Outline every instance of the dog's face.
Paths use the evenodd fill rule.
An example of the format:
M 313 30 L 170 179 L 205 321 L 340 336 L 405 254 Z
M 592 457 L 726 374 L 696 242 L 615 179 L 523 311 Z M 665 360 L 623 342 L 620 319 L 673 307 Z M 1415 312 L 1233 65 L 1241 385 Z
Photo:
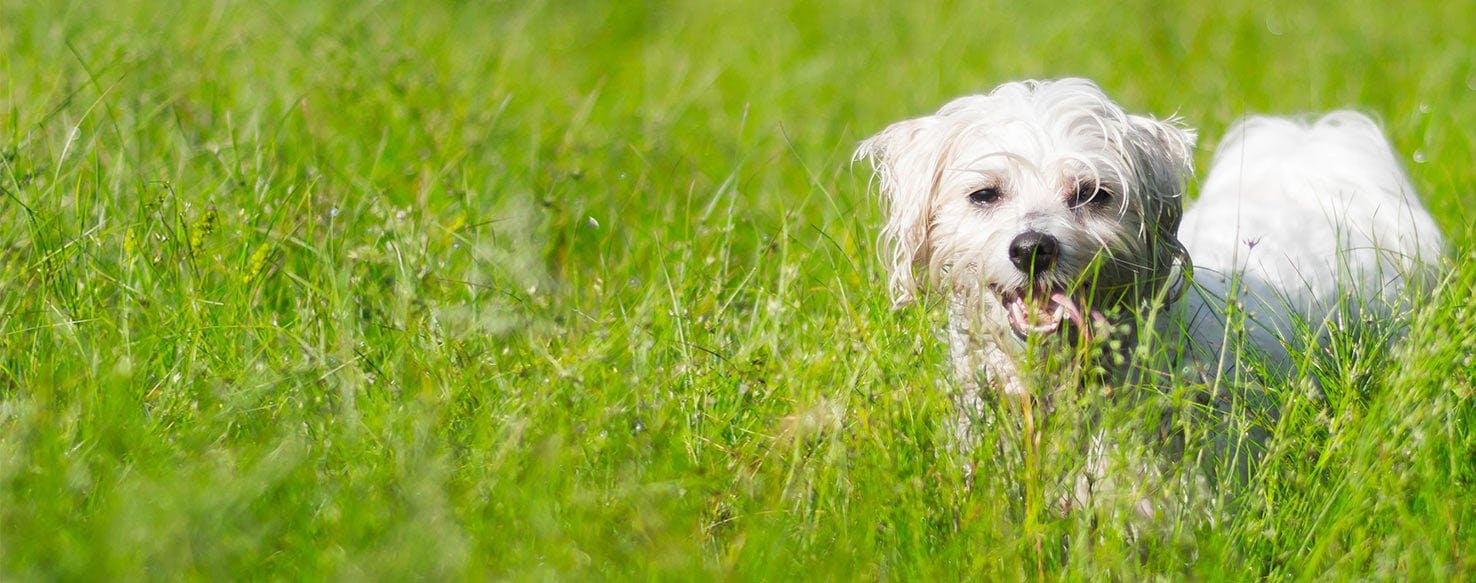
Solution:
M 856 157 L 869 159 L 877 170 L 886 204 L 887 220 L 882 236 L 894 300 L 902 305 L 918 294 L 920 273 L 970 307 L 998 341 L 1051 335 L 1071 325 L 1085 330 L 1089 319 L 1160 289 L 1182 251 L 1176 238 L 1193 134 L 1172 124 L 1126 113 L 1088 80 L 1070 79 L 1061 81 L 1010 83 L 989 94 L 957 99 L 933 115 L 896 123 L 861 144 Z

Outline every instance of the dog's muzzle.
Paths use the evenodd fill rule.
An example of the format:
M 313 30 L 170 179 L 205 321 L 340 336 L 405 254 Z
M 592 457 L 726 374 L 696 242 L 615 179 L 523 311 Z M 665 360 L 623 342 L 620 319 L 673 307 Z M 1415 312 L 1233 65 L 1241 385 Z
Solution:
M 1056 266 L 1061 254 L 1061 246 L 1057 237 L 1034 230 L 1018 234 L 1009 244 L 1008 255 L 1011 263 L 1031 281 L 1036 282 L 1015 290 L 1001 290 L 1000 298 L 1006 310 L 1008 323 L 1021 339 L 1031 335 L 1045 335 L 1057 332 L 1069 321 L 1086 337 L 1091 332 L 1084 309 L 1065 290 L 1040 283 L 1042 276 Z M 1093 321 L 1101 317 L 1094 309 L 1091 314 Z
M 1080 328 L 1085 325 L 1082 311 L 1074 300 L 1062 290 L 1030 289 L 1017 291 L 1007 291 L 1001 294 L 1001 299 L 1007 312 L 1007 319 L 1016 334 L 1023 338 L 1032 334 L 1048 334 L 1056 332 L 1068 320 L 1074 323 Z
M 1015 267 L 1032 278 L 1052 268 L 1060 254 L 1060 245 L 1058 240 L 1053 236 L 1035 231 L 1028 231 L 1015 237 L 1011 242 L 1008 249 L 1009 258 Z

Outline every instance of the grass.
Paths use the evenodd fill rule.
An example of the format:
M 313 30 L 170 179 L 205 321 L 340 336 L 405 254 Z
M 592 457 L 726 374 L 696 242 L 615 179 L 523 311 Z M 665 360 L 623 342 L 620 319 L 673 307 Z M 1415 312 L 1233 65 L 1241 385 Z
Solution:
M 1473 210 L 1476 108 L 1470 2 L 1178 5 L 1142 0 L 1065 7 L 997 2 L 885 8 L 873 2 L 778 4 L 759 2 L 63 2 L 0 0 L 0 448 L 0 579 L 270 578 L 753 579 L 1203 578 L 1467 578 L 1476 567 L 1476 417 Z M 1081 417 L 1099 409 L 1106 429 L 1133 436 L 1151 419 L 1088 393 L 1047 426 L 1046 456 L 1033 466 L 985 445 L 965 455 L 947 445 L 948 374 L 937 305 L 891 311 L 873 241 L 880 218 L 865 169 L 848 164 L 855 143 L 888 123 L 1013 78 L 1091 76 L 1131 110 L 1180 116 L 1201 131 L 1201 165 L 1228 124 L 1245 112 L 1297 113 L 1353 106 L 1381 118 L 1452 244 L 1452 275 L 1414 310 L 1408 337 L 1392 346 L 1353 335 L 1306 357 L 1310 377 L 1266 388 L 1283 409 L 1254 476 L 1213 493 L 1167 478 L 1185 509 L 1143 529 L 1117 498 L 1062 517 L 1039 499 L 1080 464 Z M 1188 408 L 1194 389 L 1177 383 L 1148 388 L 1157 404 Z M 983 429 L 985 444 L 1010 440 L 1008 422 Z M 1187 452 L 1211 451 L 1208 433 L 1189 431 Z

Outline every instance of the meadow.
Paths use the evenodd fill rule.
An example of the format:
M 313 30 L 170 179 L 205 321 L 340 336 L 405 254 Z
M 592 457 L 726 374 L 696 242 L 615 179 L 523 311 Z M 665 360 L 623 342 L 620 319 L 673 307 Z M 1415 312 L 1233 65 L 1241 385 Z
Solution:
M 76 2 L 0 0 L 0 579 L 759 579 L 946 579 L 1466 579 L 1476 568 L 1476 238 L 1476 39 L 1471 1 L 1264 3 L 1237 0 L 1189 5 L 1148 0 L 1085 3 L 667 2 L 316 1 Z M 1090 393 L 1045 429 L 1060 451 L 1033 465 L 988 446 L 963 452 L 949 444 L 949 371 L 937 304 L 892 310 L 874 240 L 881 214 L 868 167 L 850 162 L 855 143 L 890 123 L 1011 79 L 1090 76 L 1130 111 L 1178 117 L 1198 131 L 1201 169 L 1229 123 L 1249 112 L 1292 114 L 1352 106 L 1381 120 L 1451 244 L 1448 278 L 1413 302 L 1402 340 L 1352 333 L 1306 355 L 1305 375 L 1268 388 L 1284 413 L 1268 422 L 1262 461 L 1247 479 L 1205 490 L 1182 478 L 1165 486 L 1181 503 L 1153 525 L 1134 524 L 1129 501 L 1107 499 L 1063 515 L 1040 495 L 1079 466 L 1071 410 L 1099 411 L 1108 430 L 1142 431 L 1141 414 Z M 1139 387 L 1172 404 L 1195 387 Z M 984 428 L 983 441 L 1011 440 L 1008 422 Z M 1191 431 L 1187 452 L 1210 449 Z

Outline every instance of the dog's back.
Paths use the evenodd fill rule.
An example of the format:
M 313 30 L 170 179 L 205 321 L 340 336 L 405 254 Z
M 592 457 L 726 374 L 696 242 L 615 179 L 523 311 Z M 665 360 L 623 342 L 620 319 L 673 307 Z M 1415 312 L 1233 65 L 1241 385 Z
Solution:
M 1439 230 L 1419 200 L 1388 141 L 1373 120 L 1353 111 L 1338 111 L 1309 123 L 1284 118 L 1254 117 L 1240 122 L 1226 134 L 1203 183 L 1199 199 L 1184 217 L 1179 235 L 1194 262 L 1199 299 L 1189 298 L 1190 307 L 1205 314 L 1190 319 L 1191 336 L 1217 350 L 1224 333 L 1223 314 L 1211 315 L 1204 307 L 1221 303 L 1203 296 L 1238 297 L 1246 312 L 1245 330 L 1257 347 L 1285 362 L 1284 341 L 1293 339 L 1298 318 L 1316 329 L 1328 320 L 1352 313 L 1384 320 L 1414 283 L 1425 289 L 1434 278 L 1445 244 Z

